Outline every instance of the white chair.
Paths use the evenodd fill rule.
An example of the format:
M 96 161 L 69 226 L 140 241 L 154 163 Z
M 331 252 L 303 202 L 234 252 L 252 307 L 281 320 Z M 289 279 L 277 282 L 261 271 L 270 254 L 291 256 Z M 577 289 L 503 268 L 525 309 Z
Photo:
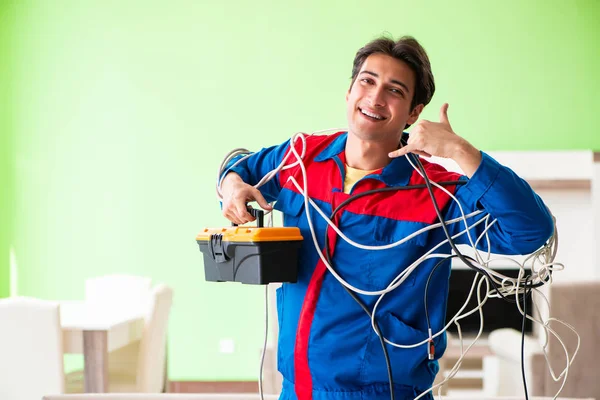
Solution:
M 597 363 L 600 356 L 600 281 L 559 282 L 552 284 L 549 288 L 550 315 L 573 326 L 581 338 L 581 347 L 569 370 L 565 384 L 561 392 L 561 396 L 570 397 L 589 397 L 600 399 L 600 387 Z M 490 333 L 488 341 L 493 354 L 484 360 L 484 374 L 485 392 L 489 395 L 520 395 L 524 393 L 521 369 L 521 332 L 511 329 L 500 329 Z M 550 373 L 538 338 L 527 335 L 525 339 L 524 364 L 529 394 L 536 396 L 553 396 L 560 388 L 562 380 L 555 382 Z M 547 346 L 548 359 L 556 374 L 560 373 L 567 363 L 563 348 L 555 338 L 551 337 Z M 552 321 L 550 327 L 558 333 L 572 356 L 577 345 L 577 338 L 570 330 Z
M 53 302 L 24 297 L 0 299 L 0 399 L 23 400 L 40 399 L 43 395 L 64 393 L 63 349 L 59 305 Z
M 159 393 L 164 391 L 166 387 L 166 344 L 168 321 L 172 304 L 173 290 L 169 287 L 161 283 L 150 291 L 150 305 L 141 340 L 109 354 L 109 392 L 130 393 L 134 392 L 143 393 Z M 77 371 L 67 375 L 67 393 L 83 393 L 83 382 L 84 378 L 83 371 Z
M 167 286 L 163 284 L 157 286 L 152 290 L 151 303 L 152 305 L 151 310 L 140 345 L 137 369 L 137 391 L 149 393 L 154 392 L 160 392 L 165 389 L 166 375 L 166 351 L 168 323 L 172 304 L 173 290 Z
M 105 307 L 117 307 L 122 309 L 124 307 L 130 307 L 138 309 L 147 309 L 148 305 L 149 295 L 151 288 L 151 278 L 141 276 L 117 274 L 88 278 L 85 283 L 85 300 L 89 303 L 99 304 Z

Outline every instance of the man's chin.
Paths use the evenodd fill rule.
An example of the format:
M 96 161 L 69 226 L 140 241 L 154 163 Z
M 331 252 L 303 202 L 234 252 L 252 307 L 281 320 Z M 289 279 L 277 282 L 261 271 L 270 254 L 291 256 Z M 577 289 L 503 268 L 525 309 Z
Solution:
M 398 132 L 391 132 L 383 130 L 377 130 L 372 128 L 366 129 L 363 127 L 358 127 L 354 126 L 349 129 L 349 134 L 353 135 L 357 138 L 364 141 L 375 142 L 385 142 L 394 141 L 395 143 L 399 142 L 402 134 L 402 129 Z
M 380 131 L 371 130 L 371 129 L 367 130 L 363 129 L 358 129 L 351 132 L 351 133 L 358 138 L 362 140 L 368 141 L 372 141 L 377 142 L 385 140 L 386 136 L 385 134 Z

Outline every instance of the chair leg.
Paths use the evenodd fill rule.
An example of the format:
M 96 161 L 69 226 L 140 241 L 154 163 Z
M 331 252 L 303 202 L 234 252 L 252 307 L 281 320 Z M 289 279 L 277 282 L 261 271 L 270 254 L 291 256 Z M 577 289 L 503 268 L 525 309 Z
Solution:
M 164 373 L 163 384 L 163 388 L 162 392 L 165 393 L 169 393 L 170 391 L 170 384 L 168 376 L 168 343 L 166 343 L 165 346 L 165 354 Z

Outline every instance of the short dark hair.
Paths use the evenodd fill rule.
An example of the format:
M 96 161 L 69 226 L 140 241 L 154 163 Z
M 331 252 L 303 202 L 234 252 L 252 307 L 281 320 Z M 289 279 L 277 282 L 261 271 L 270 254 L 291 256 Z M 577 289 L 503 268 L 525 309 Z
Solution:
M 415 74 L 415 85 L 414 92 L 411 104 L 411 110 L 419 104 L 427 105 L 431 100 L 435 91 L 435 85 L 430 63 L 427 53 L 417 40 L 410 36 L 404 36 L 396 41 L 387 37 L 380 37 L 370 42 L 356 52 L 353 64 L 351 88 L 354 83 L 359 72 L 364 62 L 370 55 L 378 53 L 390 56 L 406 63 L 412 69 Z

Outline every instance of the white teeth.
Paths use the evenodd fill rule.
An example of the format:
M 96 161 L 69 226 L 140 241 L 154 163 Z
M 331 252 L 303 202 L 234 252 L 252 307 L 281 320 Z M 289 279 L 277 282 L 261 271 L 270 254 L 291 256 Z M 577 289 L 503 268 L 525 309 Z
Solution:
M 368 116 L 379 120 L 383 120 L 384 118 L 382 116 L 368 112 L 368 111 L 362 109 L 360 110 L 363 114 Z

